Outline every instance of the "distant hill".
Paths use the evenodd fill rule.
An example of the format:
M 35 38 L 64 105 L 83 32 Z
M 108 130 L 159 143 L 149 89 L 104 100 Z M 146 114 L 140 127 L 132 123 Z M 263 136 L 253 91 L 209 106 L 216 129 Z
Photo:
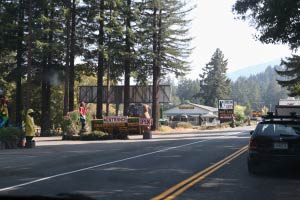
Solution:
M 237 70 L 233 72 L 231 72 L 227 74 L 229 78 L 233 81 L 237 80 L 237 78 L 242 76 L 245 77 L 249 77 L 251 75 L 255 75 L 259 73 L 264 72 L 267 67 L 269 66 L 273 67 L 280 64 L 281 63 L 281 59 L 277 59 L 277 60 L 272 61 L 256 65 L 249 66 L 245 68 Z

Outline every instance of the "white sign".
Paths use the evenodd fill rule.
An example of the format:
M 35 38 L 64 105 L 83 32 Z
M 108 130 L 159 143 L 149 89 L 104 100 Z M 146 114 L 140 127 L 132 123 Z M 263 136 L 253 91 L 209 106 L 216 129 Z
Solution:
M 219 100 L 218 108 L 220 109 L 229 110 L 231 109 L 232 111 L 234 108 L 234 101 L 232 100 Z
M 127 123 L 128 121 L 128 117 L 126 116 L 119 117 L 117 116 L 107 116 L 106 118 L 105 116 L 103 122 L 106 123 Z
M 152 119 L 150 118 L 139 118 L 139 125 L 142 125 L 151 126 Z

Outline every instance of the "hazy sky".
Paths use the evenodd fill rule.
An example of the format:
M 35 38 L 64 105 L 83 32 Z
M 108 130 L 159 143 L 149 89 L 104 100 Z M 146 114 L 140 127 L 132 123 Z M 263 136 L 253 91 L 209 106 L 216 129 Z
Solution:
M 290 56 L 291 52 L 287 45 L 275 45 L 271 44 L 267 45 L 255 40 L 254 35 L 256 31 L 252 26 L 251 28 L 248 22 L 247 22 L 234 19 L 234 15 L 231 11 L 232 7 L 236 0 L 190 0 L 197 4 L 197 8 L 192 11 L 191 16 L 193 20 L 191 26 L 191 34 L 194 38 L 191 45 L 195 48 L 191 57 L 192 63 L 191 62 L 192 72 L 186 77 L 196 79 L 201 71 L 201 70 L 210 60 L 213 54 L 217 48 L 220 48 L 228 62 L 228 72 L 234 71 L 238 69 L 275 60 L 283 57 Z

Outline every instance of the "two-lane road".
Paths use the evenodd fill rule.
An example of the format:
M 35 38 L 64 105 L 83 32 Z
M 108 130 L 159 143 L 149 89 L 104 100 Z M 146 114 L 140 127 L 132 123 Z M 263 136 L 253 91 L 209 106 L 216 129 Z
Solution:
M 246 165 L 246 150 L 242 149 L 249 141 L 249 132 L 227 132 L 215 134 L 212 138 L 208 135 L 202 136 L 201 133 L 183 138 L 166 138 L 150 140 L 105 141 L 95 142 L 84 142 L 76 144 L 52 145 L 40 146 L 34 149 L 0 151 L 0 195 L 56 195 L 62 193 L 79 193 L 97 199 L 188 199 L 241 199 L 260 194 L 264 195 L 262 186 L 271 188 L 272 184 L 284 181 L 287 185 L 293 183 L 294 192 L 300 185 L 296 179 L 272 177 L 268 177 L 266 182 L 264 178 L 248 176 Z M 285 186 L 286 193 L 290 192 L 290 187 Z M 177 184 L 181 186 L 171 191 Z M 256 192 L 250 191 L 255 189 L 259 187 Z M 274 193 L 273 197 L 278 198 Z

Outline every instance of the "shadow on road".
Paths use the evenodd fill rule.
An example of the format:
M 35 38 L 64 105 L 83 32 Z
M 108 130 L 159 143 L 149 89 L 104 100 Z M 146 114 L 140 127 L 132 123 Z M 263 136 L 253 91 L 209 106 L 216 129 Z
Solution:
M 300 163 L 283 163 L 279 164 L 266 164 L 261 166 L 260 170 L 261 171 L 253 176 L 255 177 L 265 178 L 272 179 L 287 179 L 300 180 Z

